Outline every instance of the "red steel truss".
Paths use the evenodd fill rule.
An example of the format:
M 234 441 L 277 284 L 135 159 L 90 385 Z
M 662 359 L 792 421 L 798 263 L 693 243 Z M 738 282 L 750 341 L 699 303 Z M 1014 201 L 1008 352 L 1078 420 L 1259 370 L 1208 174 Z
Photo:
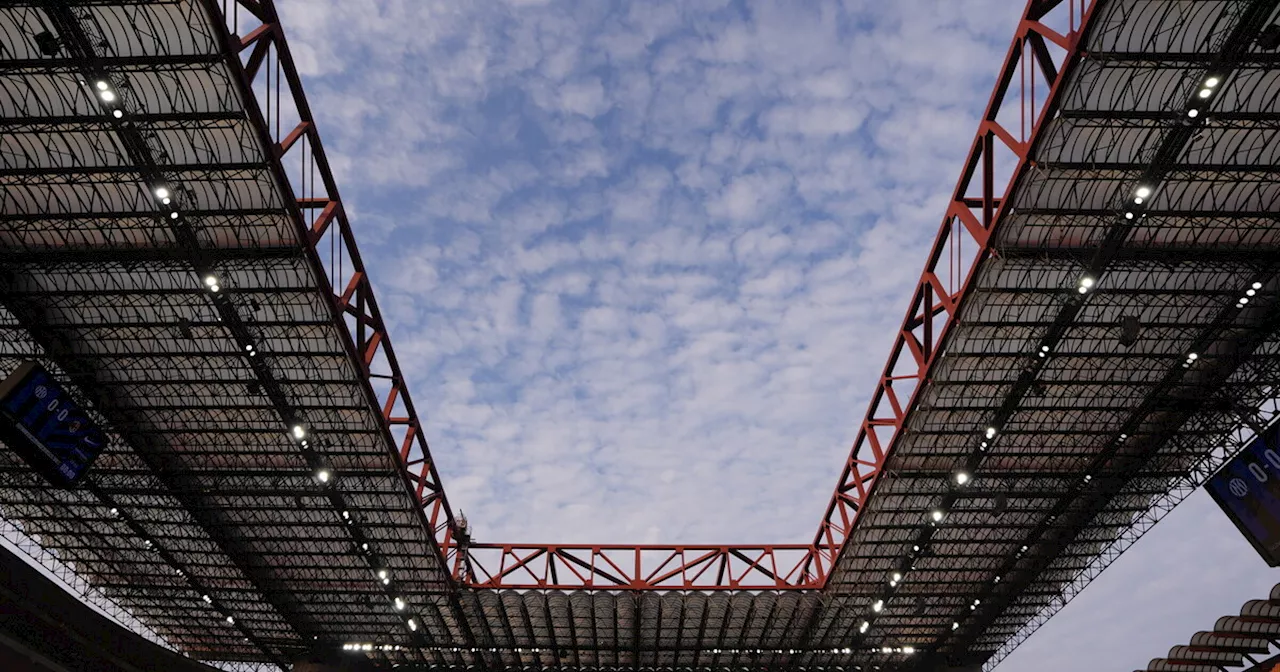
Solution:
M 822 561 L 813 557 L 814 548 L 808 545 L 746 546 L 660 546 L 505 544 L 474 544 L 468 549 L 472 573 L 466 577 L 468 583 L 478 588 L 521 587 L 548 589 L 704 590 L 751 589 L 820 589 L 826 576 Z
M 246 88 L 259 102 L 247 108 L 263 115 L 261 126 L 271 134 L 275 167 L 296 195 L 294 214 L 309 227 L 309 248 L 327 273 L 335 320 L 347 325 L 348 345 L 382 411 L 384 429 L 398 448 L 407 481 L 422 509 L 433 538 L 448 566 L 463 566 L 455 556 L 457 524 L 444 491 L 405 380 L 380 311 L 298 73 L 282 31 L 274 4 L 269 0 L 203 0 L 214 15 L 225 17 L 232 52 L 240 54 L 240 73 Z
M 1078 45 L 1096 3 L 1091 0 L 1031 0 L 1024 11 L 960 176 L 890 354 L 814 541 L 814 559 L 823 559 L 831 567 L 840 557 L 865 505 L 874 494 L 878 478 L 916 404 L 916 395 L 928 381 L 971 285 L 992 252 L 989 243 L 1004 211 L 1003 205 L 1020 177 L 1031 167 L 1028 156 L 1059 93 L 1059 86 L 1079 55 Z M 1053 10 L 1058 30 L 1046 23 Z
M 241 72 L 247 89 L 253 91 L 274 145 L 276 166 L 295 191 L 297 213 L 310 226 L 310 247 L 328 274 L 335 319 L 346 323 L 351 348 L 382 408 L 382 421 L 398 448 L 405 476 L 419 502 L 441 553 L 457 580 L 476 587 L 522 589 L 735 590 L 803 590 L 821 588 L 843 550 L 912 410 L 917 392 L 928 379 L 971 283 L 992 252 L 988 242 L 1001 219 L 1006 195 L 1031 164 L 1027 159 L 1066 74 L 1079 54 L 1078 44 L 1096 0 L 1029 0 L 1016 32 L 905 318 L 813 543 L 799 546 L 606 546 L 539 544 L 468 544 L 451 510 L 378 306 L 272 0 L 203 0 L 225 18 L 232 46 L 241 56 Z

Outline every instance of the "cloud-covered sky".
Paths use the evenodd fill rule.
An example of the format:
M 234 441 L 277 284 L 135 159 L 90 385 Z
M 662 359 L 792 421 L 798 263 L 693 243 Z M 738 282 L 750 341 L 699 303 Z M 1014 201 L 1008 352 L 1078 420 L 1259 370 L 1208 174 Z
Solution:
M 283 20 L 367 263 L 453 506 L 466 512 L 480 541 L 727 543 L 805 543 L 811 541 L 923 263 L 1023 5 L 997 0 L 858 2 L 542 2 L 535 0 L 408 0 L 375 2 L 282 1 Z M 1106 629 L 1105 650 L 1143 663 L 1240 604 L 1251 592 L 1205 612 L 1188 599 L 1187 583 L 1203 584 L 1211 549 L 1193 542 L 1202 534 L 1218 535 L 1243 574 L 1273 581 L 1242 542 L 1234 544 L 1216 511 L 1197 501 L 1176 514 L 1184 536 L 1161 540 L 1159 527 L 1112 573 L 1075 602 L 1025 648 L 1058 656 L 1048 667 L 1019 653 L 1003 669 L 1078 670 L 1087 652 L 1061 638 Z M 1141 634 L 1145 622 L 1175 613 L 1190 619 L 1173 637 Z M 1160 547 L 1153 576 L 1127 569 Z

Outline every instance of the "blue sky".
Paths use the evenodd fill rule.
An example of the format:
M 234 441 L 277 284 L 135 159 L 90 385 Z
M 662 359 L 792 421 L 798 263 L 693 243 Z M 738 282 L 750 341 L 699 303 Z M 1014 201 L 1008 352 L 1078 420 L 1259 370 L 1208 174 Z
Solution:
M 481 541 L 806 543 L 811 540 L 906 305 L 1021 11 L 1021 3 L 984 0 L 777 3 L 731 2 L 645 3 L 428 0 L 371 3 L 310 0 L 282 5 L 283 21 L 393 337 L 453 505 L 466 511 Z M 1008 670 L 1134 669 L 1269 587 L 1275 578 L 1199 494 L 1003 665 Z

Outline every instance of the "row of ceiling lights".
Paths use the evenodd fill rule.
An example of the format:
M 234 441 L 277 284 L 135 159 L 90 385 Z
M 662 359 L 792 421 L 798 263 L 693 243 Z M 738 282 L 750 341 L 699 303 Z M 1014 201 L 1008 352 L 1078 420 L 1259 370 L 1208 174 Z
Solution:
M 117 506 L 111 506 L 109 510 L 111 515 L 125 522 L 134 534 L 140 538 L 145 548 L 160 555 L 162 560 L 173 568 L 176 575 L 186 580 L 190 587 L 199 594 L 201 601 L 215 609 L 227 624 L 234 626 L 237 622 L 229 607 L 217 601 L 200 585 L 198 581 L 180 566 L 174 556 L 160 548 L 158 543 L 149 537 L 140 524 L 133 520 Z M 97 80 L 93 86 L 104 107 L 114 119 L 122 119 L 125 115 L 120 98 L 106 80 Z M 173 196 L 167 187 L 159 186 L 153 190 L 154 197 L 164 206 L 171 206 Z M 174 221 L 181 217 L 177 209 L 170 209 L 169 218 Z M 216 282 L 207 284 L 207 289 L 216 294 L 220 289 Z M 105 493 L 97 493 L 100 498 L 105 499 Z M 245 635 L 249 634 L 241 625 L 241 630 Z M 80 80 L 81 86 L 86 84 L 85 80 Z M 247 635 L 244 640 L 249 641 Z
M 1204 103 L 1193 100 L 1186 110 L 1187 117 L 1194 119 L 1199 117 L 1202 105 L 1206 105 L 1218 90 L 1221 79 L 1215 75 L 1205 79 L 1196 96 Z M 866 634 L 870 628 L 875 614 L 880 613 L 903 577 L 901 571 L 893 571 L 888 582 L 889 591 L 885 596 L 876 598 L 871 604 L 872 615 L 864 619 L 859 626 L 859 634 Z M 1133 193 L 1132 200 L 1135 207 L 1126 209 L 1123 216 L 1125 220 L 1132 220 L 1141 214 L 1142 206 L 1149 201 L 1153 193 L 1152 186 L 1139 185 Z M 1081 295 L 1087 295 L 1097 287 L 1097 279 L 1086 273 L 1079 280 L 1075 290 Z M 988 426 L 978 445 L 978 453 L 985 453 L 998 434 L 996 426 Z M 927 519 L 929 527 L 935 527 L 943 522 L 947 514 L 946 508 L 941 506 L 928 512 Z M 1236 308 L 1243 308 L 1262 286 L 1262 282 L 1254 282 L 1237 301 Z M 952 479 L 955 487 L 964 487 L 974 478 L 968 471 L 960 470 L 953 474 Z M 1047 359 L 1052 350 L 1051 344 L 1042 342 L 1036 354 L 1038 359 Z M 912 553 L 905 561 L 910 568 L 914 568 L 914 560 L 922 551 L 920 544 L 914 544 Z M 1183 363 L 1183 368 L 1190 368 L 1200 356 L 1192 351 Z M 981 602 L 977 598 L 967 607 L 970 612 L 976 611 Z M 959 630 L 961 624 L 959 620 L 954 620 L 951 625 L 951 631 Z M 1019 558 L 1029 550 L 1024 544 L 1016 554 Z M 1122 432 L 1116 439 L 1122 444 L 1129 436 Z M 1086 474 L 1082 481 L 1087 484 L 1092 480 L 1092 474 Z M 992 583 L 1000 583 L 1002 576 L 996 574 Z
M 337 478 L 335 472 L 315 450 L 311 448 L 306 427 L 296 422 L 288 431 L 302 450 L 312 471 L 313 478 L 323 487 L 332 486 Z M 114 119 L 123 119 L 125 113 L 118 96 L 106 80 L 98 80 L 94 86 L 98 97 Z M 371 550 L 362 532 L 358 538 L 358 548 L 367 558 L 379 582 L 387 589 L 391 584 L 390 571 Z M 182 216 L 174 203 L 175 195 L 167 185 L 155 185 L 150 192 L 167 213 L 170 221 L 177 221 Z M 204 274 L 203 285 L 216 302 L 222 297 L 223 281 L 211 271 Z M 207 592 L 199 591 L 203 601 L 218 610 L 228 624 L 235 625 L 235 618 L 228 608 L 217 603 Z M 404 597 L 394 593 L 388 593 L 393 607 L 396 612 L 405 612 L 409 606 Z M 247 338 L 240 344 L 248 358 L 255 358 L 258 354 L 258 345 Z M 412 632 L 417 632 L 420 622 L 410 614 L 404 621 L 405 626 Z M 354 526 L 356 522 L 347 508 L 343 507 L 340 514 L 347 526 Z M 176 573 L 195 585 L 195 580 L 180 567 L 173 565 Z M 154 541 L 143 536 L 145 548 L 158 550 Z M 124 517 L 117 507 L 112 507 L 111 512 L 113 516 Z M 136 532 L 145 536 L 139 526 Z

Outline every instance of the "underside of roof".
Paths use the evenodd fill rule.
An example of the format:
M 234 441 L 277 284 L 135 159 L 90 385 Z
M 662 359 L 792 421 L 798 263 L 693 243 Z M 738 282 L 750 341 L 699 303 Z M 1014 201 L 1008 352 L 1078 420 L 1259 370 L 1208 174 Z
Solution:
M 320 253 L 316 241 L 343 229 L 329 172 L 280 162 L 295 144 L 321 156 L 306 106 L 271 110 L 283 39 L 270 2 L 171 1 L 8 4 L 0 17 L 0 374 L 34 358 L 65 381 L 111 437 L 85 488 L 54 489 L 10 451 L 0 451 L 0 515 L 177 649 L 204 660 L 287 664 L 308 650 L 345 645 L 397 663 L 488 667 L 906 669 L 943 660 L 956 664 L 996 663 L 1274 416 L 1280 369 L 1279 184 L 1280 57 L 1253 44 L 1261 28 L 1277 21 L 1275 0 L 1031 2 L 1027 15 L 1067 14 L 1076 48 L 1017 41 L 1056 85 L 1029 98 L 1046 116 L 1025 139 L 1025 161 L 1011 161 L 1004 198 L 986 198 L 991 234 L 947 296 L 956 311 L 926 378 L 895 381 L 899 400 L 914 398 L 867 501 L 819 590 L 629 591 L 499 590 L 466 586 L 465 553 L 413 421 L 398 421 L 399 370 L 381 377 L 372 369 L 381 336 L 356 287 L 366 280 L 346 266 Z M 242 13 L 267 27 L 241 31 Z M 406 475 L 406 463 L 423 464 L 421 478 Z

